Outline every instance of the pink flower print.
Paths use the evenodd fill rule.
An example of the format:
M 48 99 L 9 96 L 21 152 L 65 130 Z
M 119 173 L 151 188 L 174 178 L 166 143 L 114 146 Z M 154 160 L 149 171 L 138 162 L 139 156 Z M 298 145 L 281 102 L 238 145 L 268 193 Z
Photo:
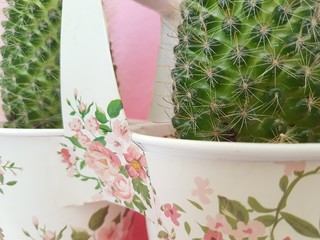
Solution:
M 113 132 L 106 134 L 105 140 L 108 144 L 108 147 L 114 151 L 121 154 L 126 151 L 127 146 L 125 145 L 129 145 L 126 143 Z
M 69 167 L 67 170 L 67 176 L 71 177 L 75 176 L 78 172 L 76 168 L 74 167 Z
M 135 178 L 139 177 L 144 180 L 146 179 L 147 175 L 145 169 L 144 169 L 147 165 L 145 156 L 140 152 L 138 148 L 132 145 L 128 147 L 127 151 L 128 152 L 123 154 L 125 158 L 128 163 L 125 167 L 127 171 L 131 178 L 135 179 Z
M 118 119 L 113 122 L 113 130 L 116 136 L 120 137 L 123 140 L 127 142 L 130 141 L 131 137 L 128 124 L 126 120 L 121 121 Z
M 210 200 L 207 195 L 211 195 L 213 192 L 213 191 L 209 186 L 209 180 L 207 179 L 203 179 L 200 177 L 196 177 L 195 180 L 194 180 L 197 186 L 197 189 L 193 190 L 192 193 L 193 196 L 198 196 L 200 200 L 203 204 L 209 204 L 210 202 Z
M 36 229 L 37 227 L 38 229 L 39 224 L 39 221 L 37 217 L 33 217 L 32 220 L 32 222 Z
M 291 237 L 288 236 L 283 239 L 284 240 L 292 240 Z
M 224 233 L 222 234 L 230 235 L 233 231 L 232 227 L 231 226 L 228 222 L 225 216 L 221 214 L 219 214 L 214 218 L 210 216 L 207 216 L 207 225 L 210 229 L 214 231 Z
M 87 147 L 89 143 L 90 144 L 91 143 L 91 139 L 86 135 L 80 131 L 76 133 L 76 137 L 81 145 L 85 147 Z
M 104 146 L 99 142 L 93 142 L 89 145 L 88 150 L 85 154 L 85 159 L 86 163 L 90 168 L 94 170 L 99 177 L 103 179 L 103 178 L 107 177 L 108 174 L 114 174 L 119 171 L 118 170 L 118 169 L 121 164 L 120 159 L 112 152 Z
M 206 232 L 204 238 L 204 240 L 223 240 L 223 238 L 222 233 L 215 231 L 210 230 Z
M 43 237 L 43 240 L 54 240 L 55 238 L 55 233 L 51 231 L 46 231 Z
M 257 240 L 259 236 L 260 237 L 261 237 L 265 235 L 265 226 L 260 222 L 256 220 L 251 220 L 253 221 L 249 221 L 247 225 L 243 222 L 238 222 L 237 225 L 237 230 L 235 231 L 233 237 L 234 235 L 235 240 L 243 240 L 244 238 L 248 238 L 248 240 Z
M 304 161 L 299 161 L 295 162 L 276 162 L 284 165 L 284 172 L 286 176 L 290 176 L 291 175 L 295 172 L 302 172 L 304 171 L 306 166 L 306 162 Z
M 95 117 L 91 117 L 91 118 L 85 120 L 85 128 L 92 133 L 94 133 L 99 130 L 100 125 L 96 118 Z
M 121 174 L 118 174 L 115 178 L 113 183 L 114 191 L 113 193 L 115 197 L 128 202 L 131 202 L 133 198 L 133 187 L 131 181 L 130 181 Z
M 82 103 L 81 103 L 78 108 L 79 112 L 81 113 L 85 111 L 87 107 L 86 104 Z
M 69 126 L 71 130 L 76 132 L 80 131 L 82 127 L 82 123 L 80 119 L 74 118 L 70 123 L 69 121 Z
M 181 225 L 180 224 L 178 221 L 178 218 L 182 215 L 180 214 L 179 214 L 177 209 L 175 205 L 171 204 L 165 204 L 164 207 L 164 215 L 169 218 L 170 218 L 173 223 L 177 226 Z
M 62 148 L 60 152 L 62 158 L 62 162 L 66 164 L 67 164 L 67 168 L 70 168 L 73 164 L 75 161 L 74 157 L 72 153 L 74 153 L 69 150 L 70 149 L 64 148 Z
M 98 230 L 96 234 L 96 239 L 99 240 L 113 240 L 122 239 L 118 237 L 119 233 L 119 230 L 114 222 L 113 222 L 108 225 L 109 226 L 104 226 L 99 229 Z

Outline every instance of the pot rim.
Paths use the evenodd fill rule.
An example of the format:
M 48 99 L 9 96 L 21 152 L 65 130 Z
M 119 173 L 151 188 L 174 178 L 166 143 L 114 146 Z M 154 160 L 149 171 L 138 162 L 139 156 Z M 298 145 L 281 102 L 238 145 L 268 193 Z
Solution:
M 10 128 L 0 128 L 0 137 L 8 136 L 9 137 L 59 137 L 64 136 L 64 129 L 28 129 Z
M 165 133 L 162 135 L 169 134 L 173 127 L 168 123 L 163 123 L 145 122 L 131 126 L 132 135 L 132 139 L 136 144 L 140 146 L 143 151 L 161 154 L 179 156 L 196 157 L 200 159 L 215 160 L 233 160 L 244 159 L 247 161 L 266 161 L 266 156 L 269 160 L 276 161 L 320 161 L 320 143 L 308 143 L 292 144 L 284 143 L 280 144 L 274 143 L 254 143 L 232 142 L 215 142 L 194 140 L 178 139 L 161 137 L 160 132 Z M 186 156 L 186 151 L 188 152 Z

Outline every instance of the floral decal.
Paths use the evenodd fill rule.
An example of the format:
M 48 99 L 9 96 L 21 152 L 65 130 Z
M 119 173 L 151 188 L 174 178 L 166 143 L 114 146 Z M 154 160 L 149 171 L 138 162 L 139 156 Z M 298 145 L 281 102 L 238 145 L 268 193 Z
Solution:
M 218 211 L 218 215 L 207 215 L 205 223 L 200 223 L 198 218 L 194 222 L 190 222 L 190 213 L 188 214 L 185 209 L 176 203 L 172 204 L 168 203 L 163 205 L 161 208 L 163 215 L 158 221 L 161 229 L 158 233 L 158 238 L 167 240 L 176 239 L 176 228 L 180 226 L 184 227 L 185 231 L 188 236 L 192 236 L 192 228 L 198 227 L 202 230 L 203 234 L 191 239 L 196 240 L 204 239 L 207 240 L 224 240 L 228 239 L 233 240 L 264 240 L 266 239 L 275 240 L 276 236 L 277 228 L 280 223 L 289 225 L 293 230 L 303 237 L 320 239 L 320 227 L 286 210 L 287 204 L 290 200 L 290 195 L 300 181 L 305 178 L 320 173 L 320 166 L 315 169 L 306 171 L 306 162 L 282 162 L 276 164 L 284 165 L 284 173 L 279 182 L 279 188 L 282 193 L 276 206 L 264 206 L 259 200 L 252 196 L 249 196 L 245 204 L 233 199 L 230 199 L 225 196 L 217 195 Z M 200 177 L 195 177 L 195 189 L 191 191 L 191 195 L 197 199 L 195 200 L 187 199 L 192 209 L 199 211 L 206 211 L 204 206 L 210 203 L 210 196 L 213 192 L 208 179 L 204 179 Z M 293 238 L 284 235 L 281 240 L 290 240 Z
M 17 167 L 15 163 L 14 162 L 6 161 L 5 162 L 0 158 L 0 193 L 3 194 L 4 194 L 4 192 L 3 188 L 7 186 L 12 186 L 16 185 L 17 181 L 15 180 L 7 180 L 7 177 L 9 174 L 13 176 L 14 178 L 17 174 L 17 171 L 21 171 L 22 169 L 21 167 Z M 0 231 L 0 235 L 1 237 L 1 233 Z
M 41 225 L 37 217 L 33 217 L 32 222 L 33 226 L 33 230 L 29 231 L 23 229 L 23 234 L 28 238 L 34 240 L 59 240 L 63 238 L 67 239 L 76 240 L 90 240 L 88 239 L 103 240 L 128 239 L 129 235 L 131 234 L 131 230 L 133 222 L 133 211 L 126 209 L 118 214 L 111 222 L 106 220 L 108 217 L 109 209 L 109 205 L 100 209 L 93 213 L 88 222 L 88 226 L 90 230 L 80 229 L 73 226 L 66 226 L 61 229 L 62 230 L 54 231 L 50 229 L 45 225 Z M 66 232 L 71 232 L 70 236 L 66 238 Z
M 149 183 L 147 166 L 145 156 L 138 147 L 131 142 L 131 137 L 125 117 L 122 104 L 120 100 L 114 100 L 110 102 L 106 108 L 101 108 L 93 103 L 88 104 L 82 101 L 75 90 L 73 103 L 68 100 L 67 103 L 71 109 L 70 115 L 72 119 L 68 124 L 73 135 L 65 137 L 69 143 L 62 143 L 59 153 L 63 162 L 66 166 L 67 173 L 70 177 L 74 177 L 84 182 L 92 182 L 96 195 L 91 197 L 95 200 L 99 200 L 106 196 L 113 197 L 115 202 L 136 210 L 145 215 L 146 210 L 151 208 L 150 184 Z

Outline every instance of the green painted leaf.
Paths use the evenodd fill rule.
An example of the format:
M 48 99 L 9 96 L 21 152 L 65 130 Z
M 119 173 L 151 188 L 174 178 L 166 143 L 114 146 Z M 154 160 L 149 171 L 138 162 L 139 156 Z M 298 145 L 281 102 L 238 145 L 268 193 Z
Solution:
M 198 223 L 203 232 L 204 233 L 208 232 L 210 228 L 208 226 L 202 225 Z
M 108 120 L 105 113 L 100 109 L 98 107 L 95 112 L 95 116 L 100 123 L 104 124 L 108 122 Z
M 186 213 L 185 212 L 185 211 L 182 207 L 175 203 L 173 205 L 176 207 L 178 211 Z
M 140 178 L 137 178 L 132 180 L 133 188 L 138 194 L 140 194 L 144 201 L 146 201 L 147 205 L 151 207 L 151 200 L 150 202 L 151 197 L 149 191 L 149 189 L 143 182 Z
M 116 225 L 120 223 L 121 221 L 121 213 L 119 213 L 114 219 L 113 221 Z
M 0 174 L 0 183 L 1 185 L 4 184 L 4 175 L 2 174 Z
M 140 213 L 144 213 L 146 210 L 147 209 L 141 200 L 137 195 L 134 195 L 132 202 L 134 205 L 135 206 L 138 208 Z
M 168 238 L 169 237 L 168 233 L 164 232 L 166 231 L 161 230 L 161 232 L 160 230 L 157 236 L 160 240 L 161 239 Z
M 109 210 L 109 206 L 107 206 L 105 207 L 100 209 L 93 214 L 90 219 L 88 225 L 90 229 L 94 231 L 96 230 L 103 225 L 104 222 Z
M 30 237 L 31 237 L 30 233 L 27 231 L 23 229 L 22 228 L 22 232 L 23 232 L 25 236 Z
M 279 185 L 280 189 L 284 192 L 285 192 L 288 186 L 289 180 L 288 181 L 288 176 L 284 175 L 280 180 Z
M 110 133 L 108 132 L 112 132 L 112 129 L 107 125 L 102 124 L 99 126 L 99 130 L 100 128 L 104 133 L 105 134 Z
M 106 146 L 106 144 L 105 137 L 103 136 L 99 137 L 98 137 L 93 140 L 93 141 L 98 142 L 99 142 L 103 145 Z
M 63 236 L 63 232 L 67 229 L 67 226 L 65 226 L 59 233 L 56 239 L 57 240 L 61 240 Z
M 248 197 L 248 203 L 251 208 L 255 211 L 261 213 L 269 213 L 274 211 L 277 209 L 274 209 L 266 208 L 259 203 L 258 200 L 257 200 L 253 197 Z
M 200 210 L 203 210 L 202 206 L 196 202 L 188 199 L 189 202 L 195 207 Z
M 86 165 L 85 159 L 84 161 L 83 159 L 80 163 L 80 170 L 82 170 Z
M 74 116 L 76 113 L 77 112 L 74 111 L 70 112 L 70 116 Z
M 184 227 L 185 229 L 187 234 L 190 235 L 191 231 L 191 228 L 188 222 L 186 222 L 184 223 Z
M 8 186 L 12 186 L 16 184 L 18 182 L 16 181 L 10 181 L 5 184 Z
M 248 223 L 249 219 L 249 214 L 247 209 L 239 202 L 234 200 L 230 200 L 225 197 L 221 196 L 218 196 L 219 202 L 219 209 L 220 213 L 224 215 L 229 223 L 232 227 L 236 227 L 237 222 L 240 221 L 245 222 L 243 223 Z
M 0 187 L 0 193 L 3 194 L 5 193 L 3 191 Z
M 123 106 L 121 100 L 117 99 L 112 101 L 111 101 L 108 106 L 107 110 L 108 114 L 111 118 L 115 118 L 119 116 L 120 112 L 123 108 Z
M 79 148 L 85 149 L 80 143 L 76 137 L 74 136 L 70 137 L 65 137 L 70 140 L 73 145 Z
M 266 215 L 258 217 L 254 220 L 256 220 L 264 224 L 265 228 L 266 227 L 272 226 L 275 222 L 276 220 L 275 216 L 271 215 Z
M 280 214 L 285 220 L 295 231 L 304 236 L 312 238 L 320 238 L 320 234 L 316 227 L 315 227 L 310 223 L 298 217 L 286 212 L 281 212 Z
M 74 230 L 73 228 L 72 232 L 71 237 L 72 240 L 86 240 L 90 239 L 90 235 L 85 231 L 81 230 L 77 231 L 79 230 Z

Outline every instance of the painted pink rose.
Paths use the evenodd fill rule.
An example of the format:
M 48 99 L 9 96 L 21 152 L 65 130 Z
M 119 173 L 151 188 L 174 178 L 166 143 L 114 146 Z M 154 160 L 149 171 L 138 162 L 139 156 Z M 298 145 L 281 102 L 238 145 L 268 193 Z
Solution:
M 76 133 L 76 137 L 81 145 L 85 147 L 87 147 L 89 143 L 90 144 L 91 143 L 91 139 L 86 135 L 82 132 L 80 131 Z
M 119 230 L 114 222 L 113 222 L 108 225 L 109 226 L 104 226 L 99 229 L 96 234 L 96 239 L 101 240 L 111 240 L 122 239 L 120 238 L 119 237 Z
M 133 197 L 133 187 L 131 181 L 130 181 L 121 174 L 118 174 L 115 178 L 113 184 L 114 192 L 113 190 L 113 195 L 118 198 L 125 201 L 130 202 L 132 201 Z
M 121 223 L 121 230 L 123 238 L 124 239 L 133 239 L 134 231 L 133 232 L 134 222 L 135 218 L 134 217 L 137 213 L 131 210 L 129 210 L 125 217 L 123 219 Z
M 302 172 L 304 171 L 306 166 L 306 162 L 304 161 L 299 161 L 295 162 L 276 162 L 284 165 L 284 173 L 286 176 L 290 176 L 291 175 L 295 173 L 293 172 Z
M 56 235 L 54 232 L 50 231 L 46 231 L 43 237 L 43 240 L 54 240 L 55 239 L 55 235 Z
M 85 128 L 92 133 L 93 133 L 97 132 L 100 126 L 100 125 L 96 118 L 95 117 L 91 117 L 91 118 L 85 120 Z
M 223 236 L 222 233 L 215 231 L 210 230 L 206 232 L 204 238 L 204 240 L 223 240 Z
M 182 215 L 178 213 L 177 207 L 173 204 L 165 204 L 164 207 L 164 215 L 169 218 L 170 218 L 173 223 L 177 226 L 181 225 L 180 224 L 178 220 L 178 218 Z
M 102 143 L 98 142 L 93 142 L 89 145 L 88 150 L 85 154 L 85 159 L 87 166 L 95 171 L 98 175 L 100 177 L 103 179 L 106 175 L 110 174 L 114 174 L 118 172 L 118 169 L 121 164 L 120 159 L 111 151 L 105 147 Z
M 231 226 L 224 215 L 220 214 L 219 214 L 214 218 L 210 216 L 207 216 L 207 226 L 212 230 L 218 232 L 220 232 L 227 235 L 231 235 L 233 231 L 232 227 Z
M 123 140 L 127 142 L 130 141 L 131 137 L 130 130 L 129 132 L 129 127 L 127 121 L 122 121 L 118 119 L 113 122 L 113 130 L 115 134 Z
M 73 164 L 75 161 L 73 154 L 73 152 L 72 152 L 67 148 L 62 148 L 60 152 L 60 154 L 62 158 L 62 162 L 66 164 L 67 164 L 67 168 L 70 168 Z
M 69 126 L 71 130 L 76 132 L 80 131 L 82 127 L 82 123 L 80 119 L 74 118 L 70 123 L 69 121 Z
M 249 240 L 256 240 L 260 237 L 266 236 L 265 235 L 265 226 L 260 222 L 256 220 L 251 220 L 253 221 L 249 221 L 246 225 L 244 222 L 238 222 L 237 224 L 237 228 L 234 233 L 233 235 L 235 239 L 236 240 L 242 240 L 245 238 L 247 238 Z
M 292 240 L 291 237 L 288 236 L 283 239 L 284 240 Z
M 196 177 L 195 180 L 194 180 L 197 187 L 196 189 L 192 191 L 192 195 L 194 196 L 198 196 L 200 200 L 203 204 L 209 204 L 210 202 L 210 198 L 207 196 L 213 194 L 213 190 L 209 187 L 209 181 L 208 179 L 204 179 L 200 177 Z
M 140 150 L 136 147 L 132 145 L 128 147 L 127 151 L 128 152 L 123 154 L 128 164 L 126 164 L 125 168 L 128 173 L 130 176 L 130 177 L 134 179 L 139 177 L 144 180 L 146 179 L 147 175 L 145 169 L 147 166 L 146 158 L 145 158 L 144 154 L 140 152 Z

